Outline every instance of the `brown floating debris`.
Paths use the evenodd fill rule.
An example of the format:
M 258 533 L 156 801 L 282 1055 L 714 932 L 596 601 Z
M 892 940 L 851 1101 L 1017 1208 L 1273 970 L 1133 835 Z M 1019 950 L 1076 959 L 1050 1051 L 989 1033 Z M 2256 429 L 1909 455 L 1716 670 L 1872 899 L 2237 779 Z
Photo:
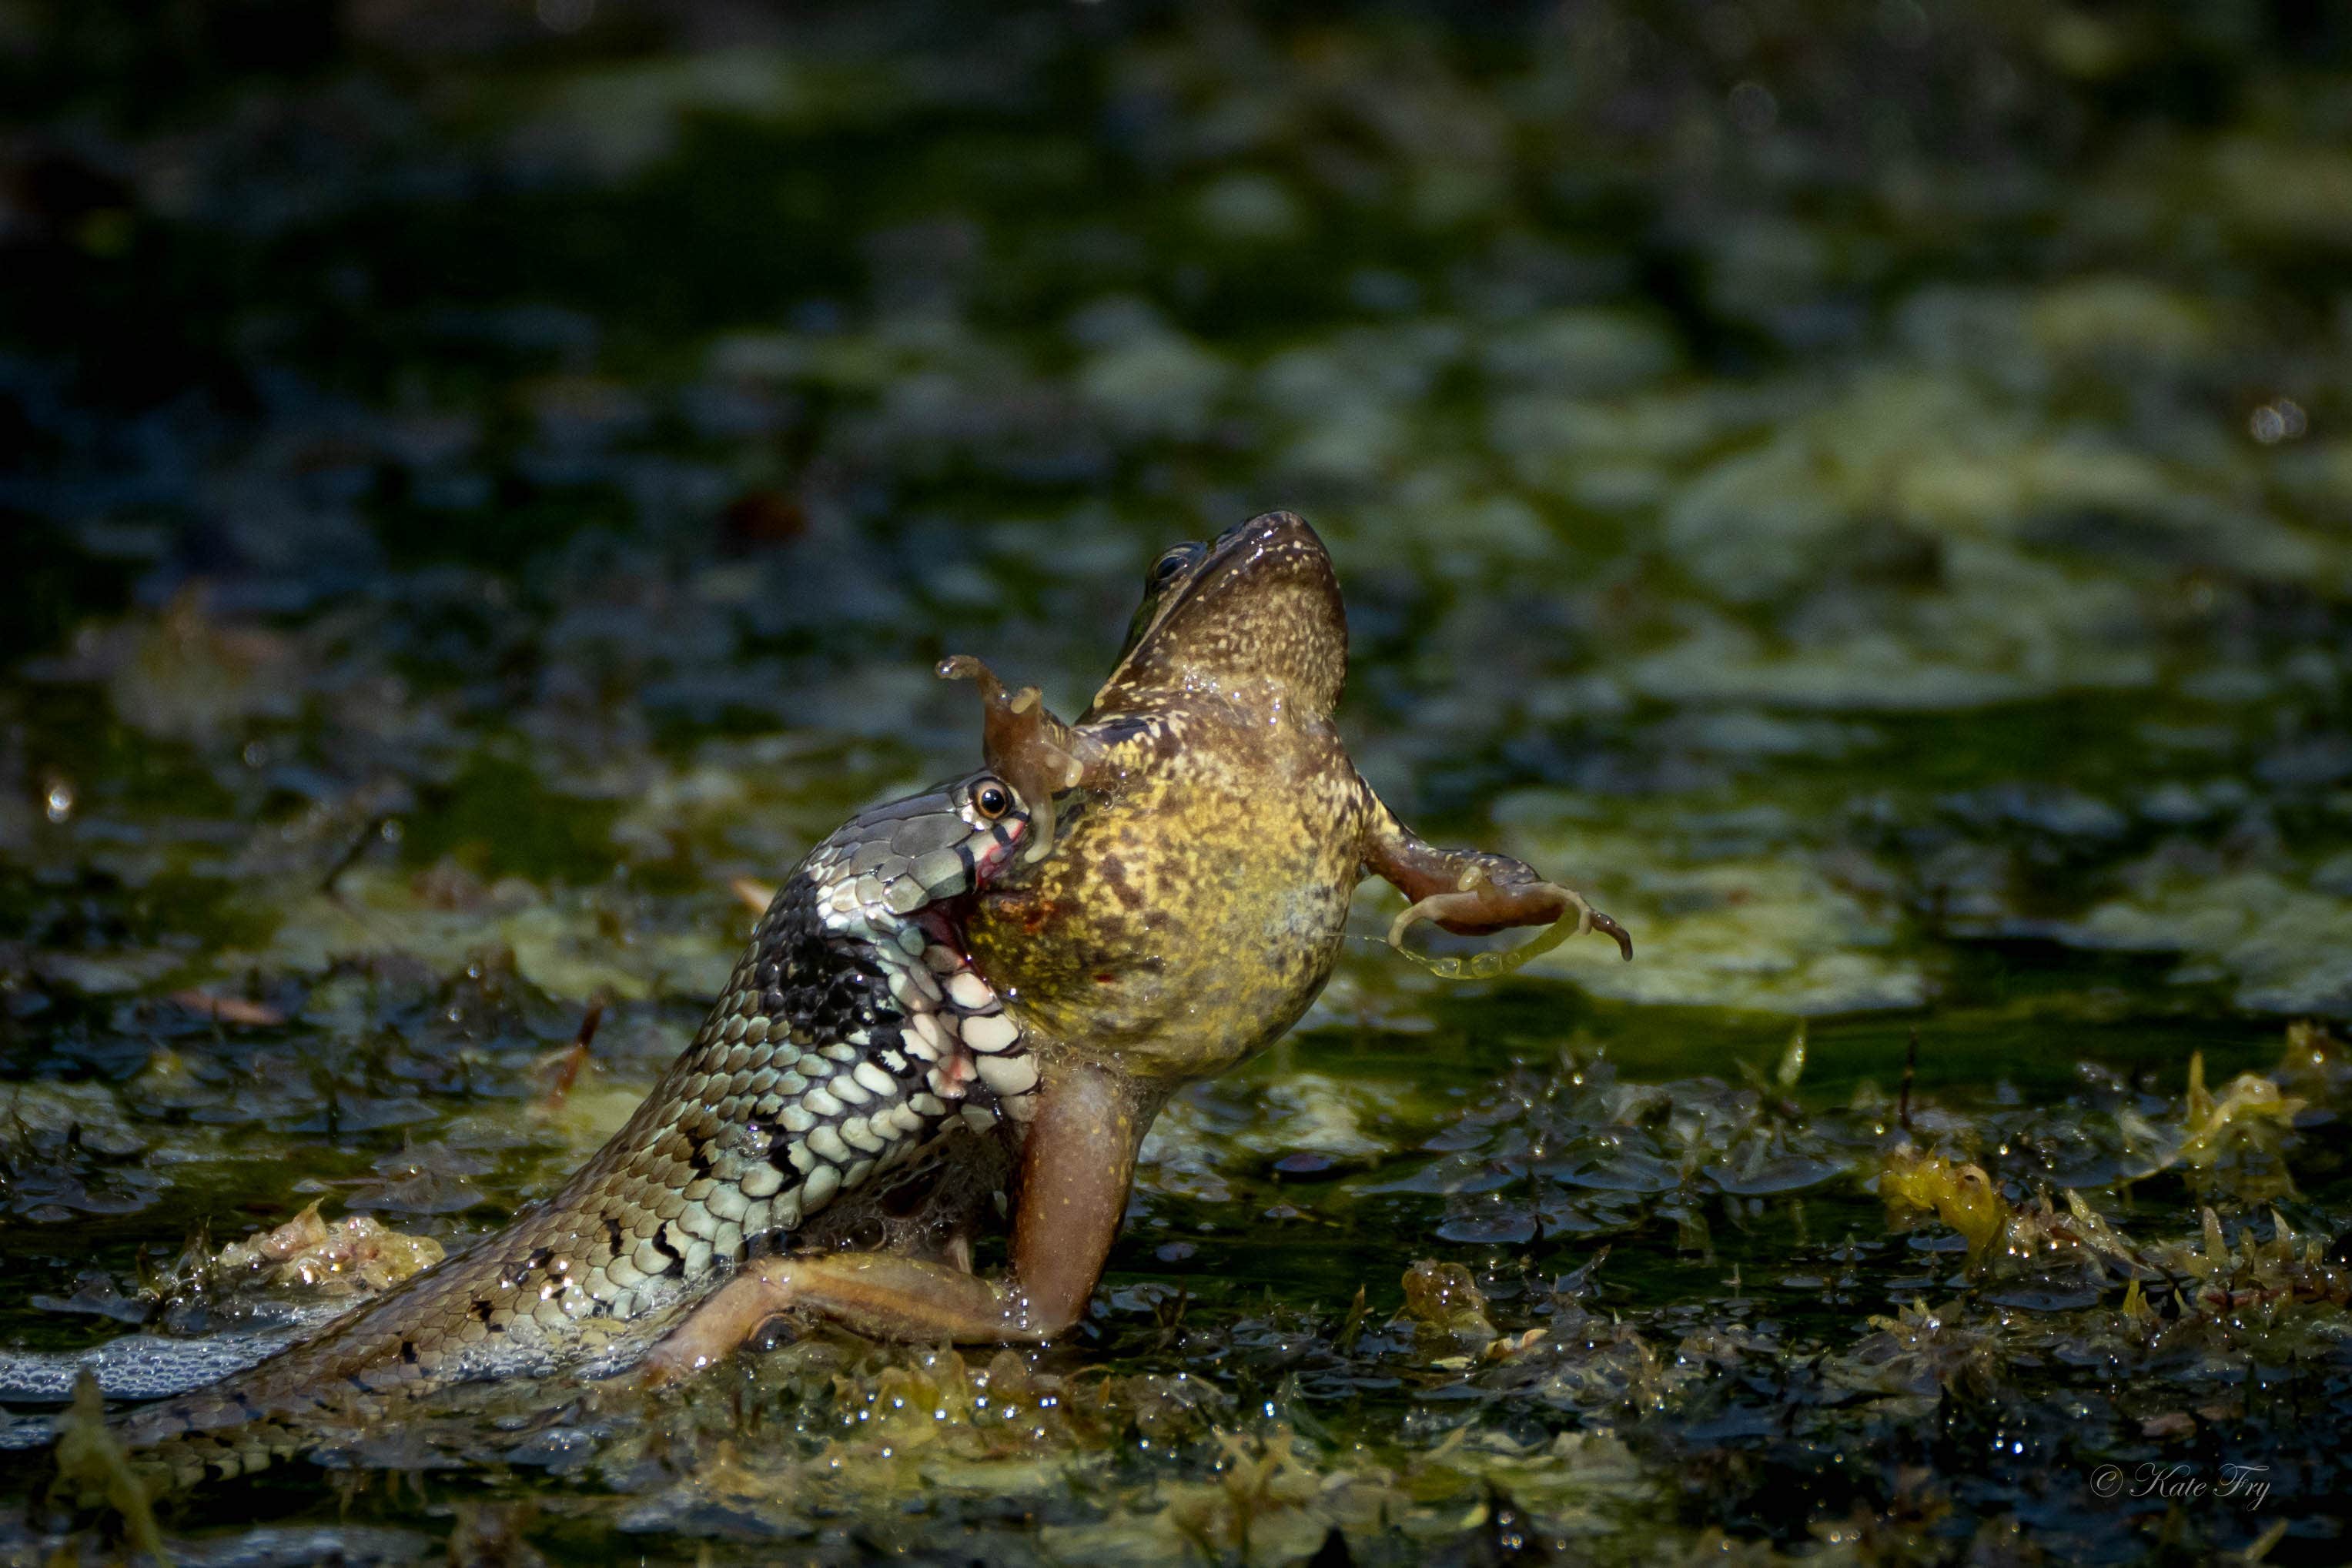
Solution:
M 581 1070 L 587 1061 L 606 1005 L 606 998 L 600 996 L 592 1002 L 584 1016 L 572 1043 L 555 1058 L 550 1084 L 540 1103 L 541 1111 L 554 1111 L 563 1103 L 575 1083 Z
M 276 1027 L 288 1022 L 287 1015 L 279 1009 L 266 1004 L 240 998 L 217 996 L 195 988 L 173 992 L 168 999 L 179 1006 L 219 1022 L 248 1027 Z
M 444 1259 L 444 1248 L 433 1239 L 396 1232 L 367 1215 L 348 1216 L 331 1225 L 322 1219 L 316 1200 L 297 1216 L 276 1228 L 225 1246 L 212 1261 L 216 1274 L 255 1273 L 275 1286 L 323 1286 L 331 1295 L 383 1290 Z
M 380 814 L 370 818 L 322 878 L 318 889 L 322 894 L 336 895 L 338 883 L 394 821 L 391 815 Z

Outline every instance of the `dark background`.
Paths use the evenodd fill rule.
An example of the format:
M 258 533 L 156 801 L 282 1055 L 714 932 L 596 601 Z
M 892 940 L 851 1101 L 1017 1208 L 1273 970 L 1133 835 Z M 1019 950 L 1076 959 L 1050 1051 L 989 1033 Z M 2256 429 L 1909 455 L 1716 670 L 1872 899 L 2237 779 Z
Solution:
M 1340 1524 L 1369 1561 L 1493 1552 L 1491 1483 L 1571 1556 L 1813 1551 L 1874 1561 L 2185 1560 L 2291 1525 L 2268 1562 L 2334 1560 L 2346 1392 L 2342 1270 L 2280 1295 L 2280 1258 L 2221 1275 L 2264 1302 L 2141 1322 L 2081 1241 L 1969 1271 L 1949 1228 L 1891 1227 L 1875 1185 L 1915 1038 L 1919 1145 L 1983 1165 L 2012 1205 L 2076 1190 L 2179 1276 L 2215 1221 L 2277 1249 L 2347 1232 L 2341 1059 L 2281 1031 L 2352 1016 L 2352 11 L 2328 5 L 1836 4 L 845 6 L 424 0 L 142 5 L 0 2 L 0 1334 L 36 1349 L 230 1322 L 167 1260 L 326 1202 L 457 1242 L 550 1188 L 628 1109 L 721 982 L 741 933 L 731 878 L 770 881 L 858 804 L 970 765 L 973 714 L 929 665 L 964 651 L 1082 708 L 1160 547 L 1283 506 L 1323 530 L 1347 586 L 1357 662 L 1343 724 L 1367 776 L 1422 828 L 1526 855 L 1628 922 L 1642 958 L 1563 948 L 1510 983 L 1442 990 L 1379 948 L 1380 901 L 1297 1041 L 1169 1111 L 1087 1343 L 1121 1415 L 965 1493 L 838 1436 L 883 1363 L 772 1358 L 750 1394 L 765 1447 L 721 1396 L 507 1447 L 458 1422 L 427 1499 L 344 1505 L 299 1468 L 180 1516 L 196 1536 L 258 1516 L 441 1550 L 456 1509 L 582 1560 L 614 1528 L 650 1552 L 1168 1554 L 1192 1542 L 1289 1561 Z M 1421 1257 L 1473 1270 L 1503 1331 L 1551 1336 L 1517 1363 L 1390 1323 Z M 2095 1496 L 2096 1464 L 2274 1467 L 2263 1511 Z M 1226 1436 L 1263 1458 L 1279 1416 L 1307 1490 L 1240 1510 Z M 2192 1056 L 2217 1094 L 2242 1070 L 2296 1102 L 2223 1136 L 2189 1089 Z M 531 1111 L 593 996 L 612 1003 L 572 1113 Z M 1171 1416 L 1176 1371 L 1228 1402 Z M 410 1464 L 387 1435 L 360 1470 Z

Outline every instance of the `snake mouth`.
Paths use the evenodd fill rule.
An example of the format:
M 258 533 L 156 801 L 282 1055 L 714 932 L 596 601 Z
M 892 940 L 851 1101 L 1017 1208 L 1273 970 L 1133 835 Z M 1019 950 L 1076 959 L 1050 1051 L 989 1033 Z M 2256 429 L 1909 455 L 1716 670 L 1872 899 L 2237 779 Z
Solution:
M 985 845 L 972 852 L 971 887 L 969 891 L 973 894 L 982 891 L 994 877 L 1013 862 L 1016 852 L 1030 838 L 1031 823 L 1018 819 L 998 822 Z
M 1041 1078 L 1040 1064 L 1031 1052 L 1025 1030 L 1006 1011 L 1012 994 L 994 986 L 971 960 L 962 938 L 962 923 L 973 900 L 969 896 L 931 905 L 914 917 L 930 944 L 924 957 L 938 977 L 943 993 L 930 1014 L 953 1044 L 932 1069 L 931 1081 L 941 1098 L 962 1103 L 969 1115 L 1003 1115 L 1016 1130 L 1035 1115 Z

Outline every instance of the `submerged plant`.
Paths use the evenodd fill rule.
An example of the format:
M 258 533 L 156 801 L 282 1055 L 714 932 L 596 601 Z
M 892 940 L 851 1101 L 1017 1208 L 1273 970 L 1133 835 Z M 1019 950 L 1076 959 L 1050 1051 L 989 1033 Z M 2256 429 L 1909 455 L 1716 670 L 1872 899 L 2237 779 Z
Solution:
M 1981 1263 L 2010 1219 L 2011 1208 L 1979 1165 L 1957 1163 L 1943 1155 L 1922 1153 L 1906 1143 L 1895 1145 L 1886 1153 L 1879 1176 L 1880 1191 L 1886 1202 L 1891 1223 L 1903 1224 L 1918 1216 L 1934 1216 L 1966 1239 L 1970 1263 Z
M 101 1502 L 120 1520 L 124 1536 L 133 1550 L 146 1554 L 161 1568 L 167 1568 L 171 1561 L 155 1519 L 145 1481 L 131 1467 L 126 1449 L 106 1423 L 103 1399 L 96 1375 L 85 1369 L 75 1383 L 71 1406 L 61 1419 L 55 1454 L 57 1475 L 48 1493 L 52 1500 L 71 1503 Z

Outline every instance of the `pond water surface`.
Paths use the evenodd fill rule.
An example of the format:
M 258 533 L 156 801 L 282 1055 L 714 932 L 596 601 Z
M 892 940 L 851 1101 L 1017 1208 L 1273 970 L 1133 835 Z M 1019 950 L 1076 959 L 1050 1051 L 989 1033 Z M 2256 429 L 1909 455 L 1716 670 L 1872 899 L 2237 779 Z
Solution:
M 929 665 L 966 651 L 1081 709 L 1159 547 L 1286 506 L 1323 531 L 1348 589 L 1357 660 L 1342 722 L 1366 775 L 1430 836 L 1507 850 L 1586 890 L 1634 932 L 1639 961 L 1574 943 L 1507 980 L 1448 986 L 1380 945 L 1394 895 L 1367 889 L 1339 973 L 1293 1038 L 1166 1112 L 1084 1332 L 1042 1356 L 881 1348 L 819 1332 L 658 1399 L 579 1388 L 481 1391 L 159 1507 L 177 1562 L 2342 1562 L 2352 1473 L 2352 24 L 2327 6 L 1745 3 L 1507 7 L 848 6 L 253 0 L 236 5 L 0 5 L 0 1343 L 64 1353 L 128 1332 L 243 1332 L 373 1286 L 217 1256 L 312 1205 L 454 1246 L 546 1193 L 621 1120 L 691 1031 L 748 931 L 733 881 L 771 881 L 856 806 L 971 765 L 971 703 Z M 7 1561 L 110 1561 L 121 1521 L 48 1507 L 31 1451 L 1 1470 Z M 601 999 L 586 1063 L 564 1052 Z

